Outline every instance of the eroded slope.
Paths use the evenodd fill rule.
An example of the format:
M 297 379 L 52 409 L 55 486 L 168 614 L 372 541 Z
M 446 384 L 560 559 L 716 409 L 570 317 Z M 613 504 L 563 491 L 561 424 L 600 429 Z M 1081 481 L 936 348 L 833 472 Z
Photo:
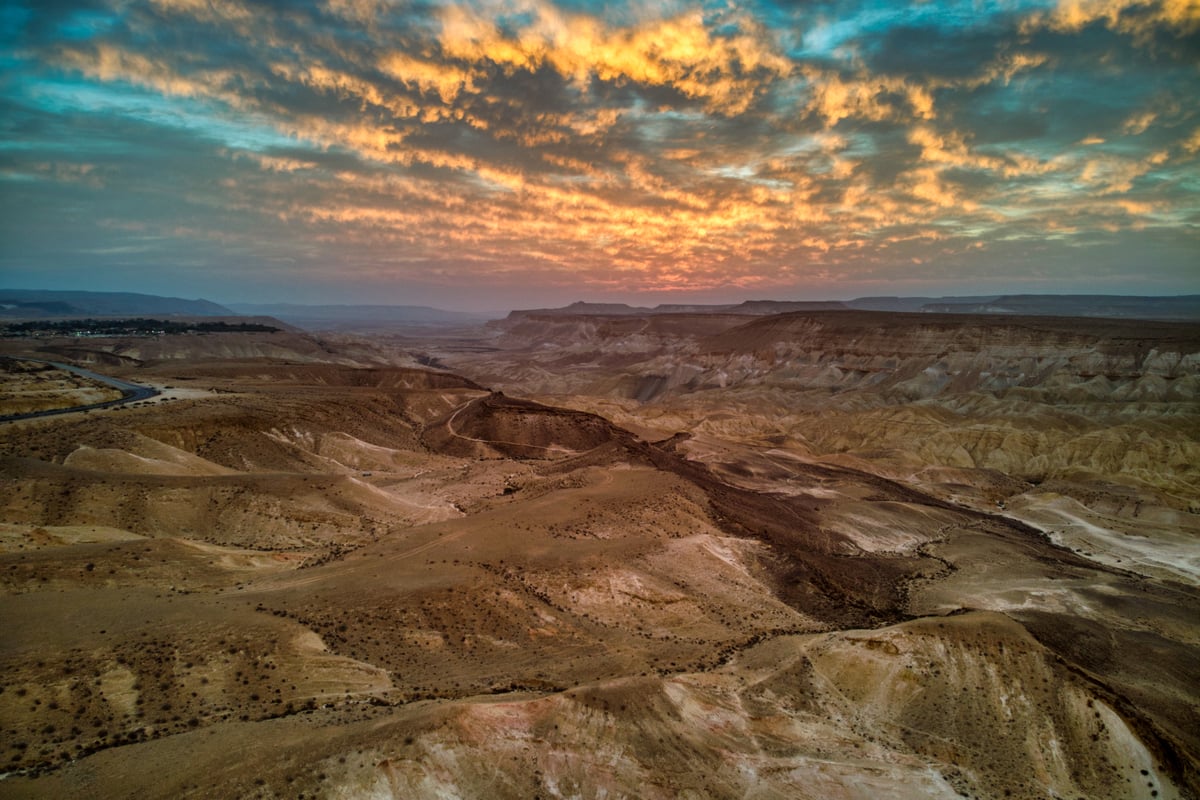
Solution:
M 1139 573 L 1068 547 L 998 511 L 994 498 L 1014 498 L 1020 479 L 948 466 L 915 482 L 897 459 L 828 458 L 784 440 L 716 436 L 705 431 L 652 443 L 591 414 L 501 396 L 441 372 L 245 363 L 144 368 L 214 390 L 206 399 L 1 428 L 0 614 L 5 793 L 15 796 L 437 797 L 623 796 L 658 797 L 1194 796 L 1197 790 L 1196 591 L 1167 574 Z

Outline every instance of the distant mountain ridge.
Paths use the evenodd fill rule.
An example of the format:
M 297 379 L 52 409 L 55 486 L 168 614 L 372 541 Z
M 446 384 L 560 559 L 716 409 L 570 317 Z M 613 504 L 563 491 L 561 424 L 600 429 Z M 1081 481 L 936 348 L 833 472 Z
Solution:
M 515 310 L 508 315 L 509 321 L 537 315 L 636 316 L 666 314 L 741 314 L 759 316 L 804 311 L 847 310 L 848 306 L 840 301 L 789 301 L 759 300 L 730 304 L 660 304 L 654 307 L 641 307 L 620 303 L 594 303 L 578 301 L 562 308 Z
M 189 299 L 134 293 L 77 291 L 0 289 L 0 316 L 12 318 L 35 318 L 77 316 L 95 316 L 237 316 L 228 308 L 204 299 Z
M 1009 295 L 973 301 L 963 298 L 945 298 L 941 301 L 928 303 L 920 310 L 934 313 L 1011 314 L 1041 316 L 1076 316 L 1114 318 L 1181 320 L 1200 319 L 1200 295 L 1189 295 L 1165 297 L 1145 296 L 1077 295 L 1026 295 Z
M 514 310 L 506 317 L 507 324 L 539 316 L 643 316 L 669 314 L 726 314 L 756 316 L 815 311 L 879 311 L 908 313 L 999 314 L 1036 316 L 1088 317 L 1186 321 L 1200 320 L 1200 295 L 1162 296 L 1078 295 L 1026 294 L 929 297 L 875 296 L 843 301 L 747 301 L 736 304 L 663 304 L 653 307 L 641 307 L 620 303 L 593 303 L 578 301 L 562 308 Z
M 918 312 L 926 310 L 926 306 L 945 303 L 964 304 L 981 304 L 991 302 L 998 299 L 999 295 L 988 295 L 984 296 L 871 296 L 857 298 L 846 302 L 847 306 L 854 310 L 906 312 Z
M 482 321 L 490 318 L 494 315 L 465 312 L 451 311 L 425 306 L 403 305 L 361 305 L 250 304 L 237 303 L 229 306 L 241 314 L 270 316 L 306 329 L 324 328 L 355 327 L 374 324 L 410 324 L 417 325 L 440 324 L 459 324 Z

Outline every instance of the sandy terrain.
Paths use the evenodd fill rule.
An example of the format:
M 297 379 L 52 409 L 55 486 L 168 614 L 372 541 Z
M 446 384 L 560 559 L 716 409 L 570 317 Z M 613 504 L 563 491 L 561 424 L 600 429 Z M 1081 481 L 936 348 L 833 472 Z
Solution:
M 106 412 L 0 426 L 0 723 L 1 795 L 15 797 L 981 797 L 1197 797 L 1200 793 L 1200 601 L 1196 555 L 1196 365 L 1187 336 L 1166 325 L 1126 349 L 1050 325 L 989 338 L 939 322 L 912 342 L 826 330 L 822 365 L 808 323 L 718 318 L 712 329 L 692 318 L 651 323 L 554 320 L 552 332 L 527 318 L 492 351 L 422 343 L 468 376 L 411 367 L 412 355 L 359 344 L 321 364 L 307 343 L 286 360 L 212 337 L 160 345 L 157 357 L 111 364 L 118 377 L 172 388 L 172 399 Z M 1104 393 L 1083 375 L 1108 347 Z M 1002 362 L 1037 379 L 995 382 Z M 873 361 L 886 378 L 867 379 L 849 368 Z M 536 385 L 518 392 L 521 375 L 537 373 Z

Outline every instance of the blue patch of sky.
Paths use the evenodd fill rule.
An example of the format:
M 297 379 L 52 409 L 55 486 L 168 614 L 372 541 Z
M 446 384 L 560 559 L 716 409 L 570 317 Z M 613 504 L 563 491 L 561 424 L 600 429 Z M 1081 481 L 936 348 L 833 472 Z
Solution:
M 168 97 L 127 83 L 117 82 L 101 85 L 62 80 L 43 80 L 28 89 L 28 97 L 39 109 L 56 114 L 88 113 L 128 119 L 173 129 L 192 132 L 232 148 L 259 151 L 273 148 L 297 146 L 297 140 L 275 130 L 267 120 L 239 111 L 236 115 L 222 113 L 226 110 L 210 101 L 179 97 Z
M 750 181 L 756 178 L 757 170 L 755 166 L 747 164 L 739 165 L 724 165 L 710 169 L 708 172 L 717 176 L 742 181 Z
M 760 176 L 761 163 L 746 163 L 744 164 L 729 164 L 707 169 L 707 173 L 717 177 L 778 190 L 785 191 L 795 187 L 791 181 L 775 178 L 765 178 Z
M 504 33 L 509 36 L 516 36 L 520 31 L 529 27 L 535 22 L 537 15 L 533 10 L 520 10 L 513 13 L 498 15 L 495 20 L 498 28 Z
M 644 98 L 637 98 L 626 110 L 626 117 L 635 122 L 638 135 L 647 141 L 667 141 L 678 135 L 686 126 L 707 125 L 712 123 L 711 117 L 704 111 L 653 107 Z
M 820 152 L 824 149 L 825 138 L 820 135 L 802 135 L 794 138 L 785 146 L 774 152 L 777 157 L 787 158 L 801 156 L 810 156 Z
M 850 51 L 859 40 L 881 33 L 895 26 L 930 26 L 945 29 L 947 34 L 988 25 L 996 18 L 1042 10 L 1054 5 L 1050 0 L 976 0 L 972 2 L 932 2 L 917 0 L 907 3 L 872 1 L 853 4 L 839 3 L 795 6 L 785 3 L 764 3 L 759 6 L 759 16 L 767 26 L 782 32 L 782 38 L 788 55 L 802 59 L 823 59 L 836 58 Z
M 656 3 L 648 4 L 639 0 L 619 0 L 615 2 L 606 2 L 602 0 L 551 0 L 556 7 L 568 13 L 599 17 L 612 26 L 630 26 L 647 19 L 657 19 L 673 17 L 688 11 L 701 11 L 707 20 L 711 20 L 714 16 L 729 12 L 730 4 L 727 0 L 704 0 L 700 2 L 685 0 L 663 0 Z
M 1046 130 L 1038 136 L 1047 152 L 1073 145 L 1078 139 L 1092 135 L 1110 137 L 1117 134 L 1124 120 L 1141 106 L 1146 98 L 1144 88 L 1135 81 L 1107 81 L 1102 78 L 1082 73 L 1029 73 L 1017 77 L 1009 87 L 994 92 L 977 106 L 978 110 L 1017 114 L 1038 113 L 1046 125 Z M 1034 143 L 1025 142 L 1025 146 L 1034 147 Z
M 28 8 L 19 5 L 0 3 L 0 42 L 6 49 L 21 38 L 32 16 L 32 11 Z
M 112 30 L 119 23 L 119 18 L 111 13 L 81 10 L 64 19 L 57 27 L 55 33 L 57 39 L 61 41 L 80 41 L 96 37 Z
M 11 92 L 10 87 L 17 82 L 21 71 L 29 66 L 30 60 L 28 56 L 6 50 L 0 50 L 0 87 L 6 87 L 6 94 Z

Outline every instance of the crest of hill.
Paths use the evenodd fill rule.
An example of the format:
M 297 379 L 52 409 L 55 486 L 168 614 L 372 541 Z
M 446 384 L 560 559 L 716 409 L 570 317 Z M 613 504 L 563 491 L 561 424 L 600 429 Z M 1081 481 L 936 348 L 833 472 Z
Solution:
M 230 309 L 204 299 L 189 299 L 133 293 L 43 290 L 22 290 L 0 289 L 0 316 L 29 319 L 83 315 L 98 316 L 143 316 L 164 315 L 175 316 L 230 317 L 236 315 Z

